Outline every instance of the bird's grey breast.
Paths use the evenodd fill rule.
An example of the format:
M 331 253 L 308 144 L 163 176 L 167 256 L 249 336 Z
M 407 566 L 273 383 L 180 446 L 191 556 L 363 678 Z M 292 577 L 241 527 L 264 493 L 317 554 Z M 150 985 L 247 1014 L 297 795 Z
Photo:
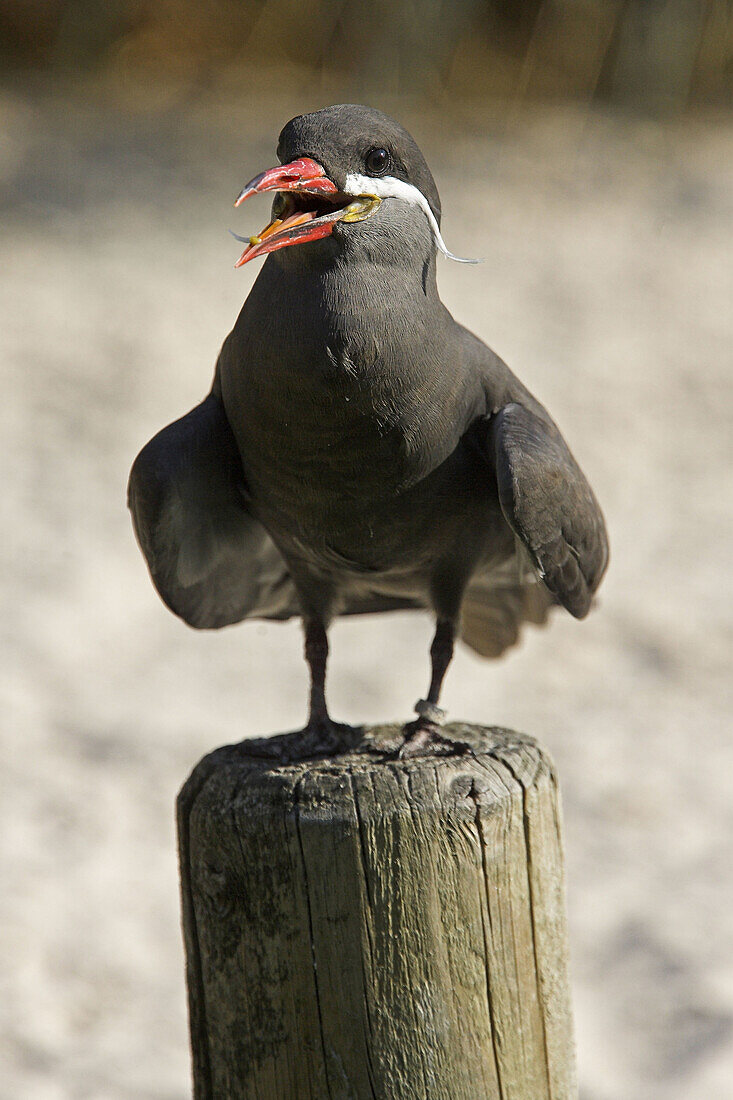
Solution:
M 220 366 L 223 396 L 227 414 L 239 446 L 247 478 L 257 508 L 301 529 L 313 526 L 338 525 L 341 514 L 380 505 L 425 476 L 445 458 L 452 445 L 445 428 L 451 423 L 453 391 L 459 383 L 446 374 L 452 366 L 440 361 L 440 351 L 419 335 L 420 317 L 395 316 L 387 307 L 377 310 L 353 299 L 348 306 L 305 283 L 299 294 L 288 288 L 287 309 L 278 309 L 277 284 L 264 296 L 257 282 L 221 355 Z
M 294 555 L 326 569 L 356 573 L 427 576 L 436 562 L 465 540 L 465 527 L 486 528 L 486 494 L 472 459 L 460 441 L 469 423 L 483 411 L 483 397 L 463 363 L 450 350 L 450 317 L 438 301 L 407 300 L 399 283 L 390 294 L 352 271 L 349 280 L 306 281 L 285 287 L 268 274 L 266 264 L 219 359 L 224 406 L 241 454 L 252 509 L 292 561 Z

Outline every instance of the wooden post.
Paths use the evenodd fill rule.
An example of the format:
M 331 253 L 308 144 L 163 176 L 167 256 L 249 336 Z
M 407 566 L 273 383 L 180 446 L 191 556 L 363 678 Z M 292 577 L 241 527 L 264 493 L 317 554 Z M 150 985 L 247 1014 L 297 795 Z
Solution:
M 178 805 L 184 929 L 196 1100 L 572 1100 L 577 1096 L 568 981 L 562 851 L 557 787 L 552 765 L 533 739 L 506 730 L 453 724 L 445 732 L 455 743 L 444 753 L 399 760 L 393 749 L 397 726 L 360 731 L 358 745 L 342 755 L 304 758 L 304 741 L 296 734 L 245 742 L 213 752 L 199 764 L 181 792 Z

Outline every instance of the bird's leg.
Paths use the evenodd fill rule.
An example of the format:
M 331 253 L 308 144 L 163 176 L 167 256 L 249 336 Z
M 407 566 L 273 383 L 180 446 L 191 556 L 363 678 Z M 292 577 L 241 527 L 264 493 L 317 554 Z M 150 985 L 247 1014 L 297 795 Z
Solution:
M 442 740 L 440 728 L 445 718 L 445 712 L 438 705 L 442 683 L 454 652 L 455 625 L 453 620 L 439 618 L 430 651 L 432 674 L 427 698 L 419 700 L 415 707 L 418 718 L 405 726 L 406 740 L 402 755 L 409 755 L 422 751 Z
M 306 750 L 314 755 L 327 754 L 342 751 L 350 745 L 349 733 L 353 736 L 354 731 L 349 727 L 333 722 L 328 713 L 325 694 L 326 669 L 329 648 L 326 627 L 319 617 L 308 617 L 304 619 L 305 641 L 305 657 L 310 670 L 310 698 L 308 723 L 302 732 Z
M 310 696 L 308 729 L 324 727 L 330 724 L 325 695 L 325 685 L 327 661 L 329 648 L 325 626 L 320 619 L 308 618 L 304 622 L 305 636 L 305 657 L 310 669 Z
M 426 702 L 437 712 L 434 721 L 439 724 L 444 719 L 445 715 L 438 706 L 439 699 L 443 681 L 447 670 L 453 656 L 454 648 L 455 628 L 453 622 L 448 620 L 438 620 L 430 651 L 432 673 L 430 686 Z

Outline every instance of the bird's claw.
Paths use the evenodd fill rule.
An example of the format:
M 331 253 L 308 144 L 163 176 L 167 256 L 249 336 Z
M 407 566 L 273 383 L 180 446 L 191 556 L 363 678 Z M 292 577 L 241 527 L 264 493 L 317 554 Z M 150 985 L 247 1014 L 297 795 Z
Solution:
M 399 759 L 406 759 L 430 754 L 443 741 L 440 729 L 437 725 L 431 723 L 421 718 L 406 724 L 403 728 L 404 740 L 397 754 Z
M 310 720 L 299 735 L 299 749 L 304 757 L 317 757 L 337 755 L 352 750 L 360 735 L 358 730 L 353 727 L 343 723 L 336 723 L 327 716 L 320 716 Z
M 456 741 L 442 731 L 440 725 L 421 716 L 403 727 L 404 741 L 397 754 L 399 759 L 407 759 L 421 756 L 434 755 L 451 755 L 457 753 L 473 752 L 472 746 L 466 742 Z

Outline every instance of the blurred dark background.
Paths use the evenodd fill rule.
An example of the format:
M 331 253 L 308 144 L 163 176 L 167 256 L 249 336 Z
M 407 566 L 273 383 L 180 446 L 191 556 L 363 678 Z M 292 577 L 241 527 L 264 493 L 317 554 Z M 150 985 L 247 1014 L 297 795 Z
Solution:
M 221 80 L 239 81 L 245 72 L 294 67 L 305 82 L 336 80 L 353 93 L 380 91 L 421 96 L 438 105 L 447 98 L 543 102 L 574 100 L 624 106 L 640 111 L 673 112 L 696 106 L 730 106 L 733 93 L 733 39 L 730 0 L 427 0 L 421 3 L 268 0 L 72 0 L 4 0 L 0 8 L 0 57 L 7 73 L 43 72 L 63 76 L 86 74 L 102 77 L 111 95 L 156 100 L 156 84 L 173 86 L 181 96 Z

